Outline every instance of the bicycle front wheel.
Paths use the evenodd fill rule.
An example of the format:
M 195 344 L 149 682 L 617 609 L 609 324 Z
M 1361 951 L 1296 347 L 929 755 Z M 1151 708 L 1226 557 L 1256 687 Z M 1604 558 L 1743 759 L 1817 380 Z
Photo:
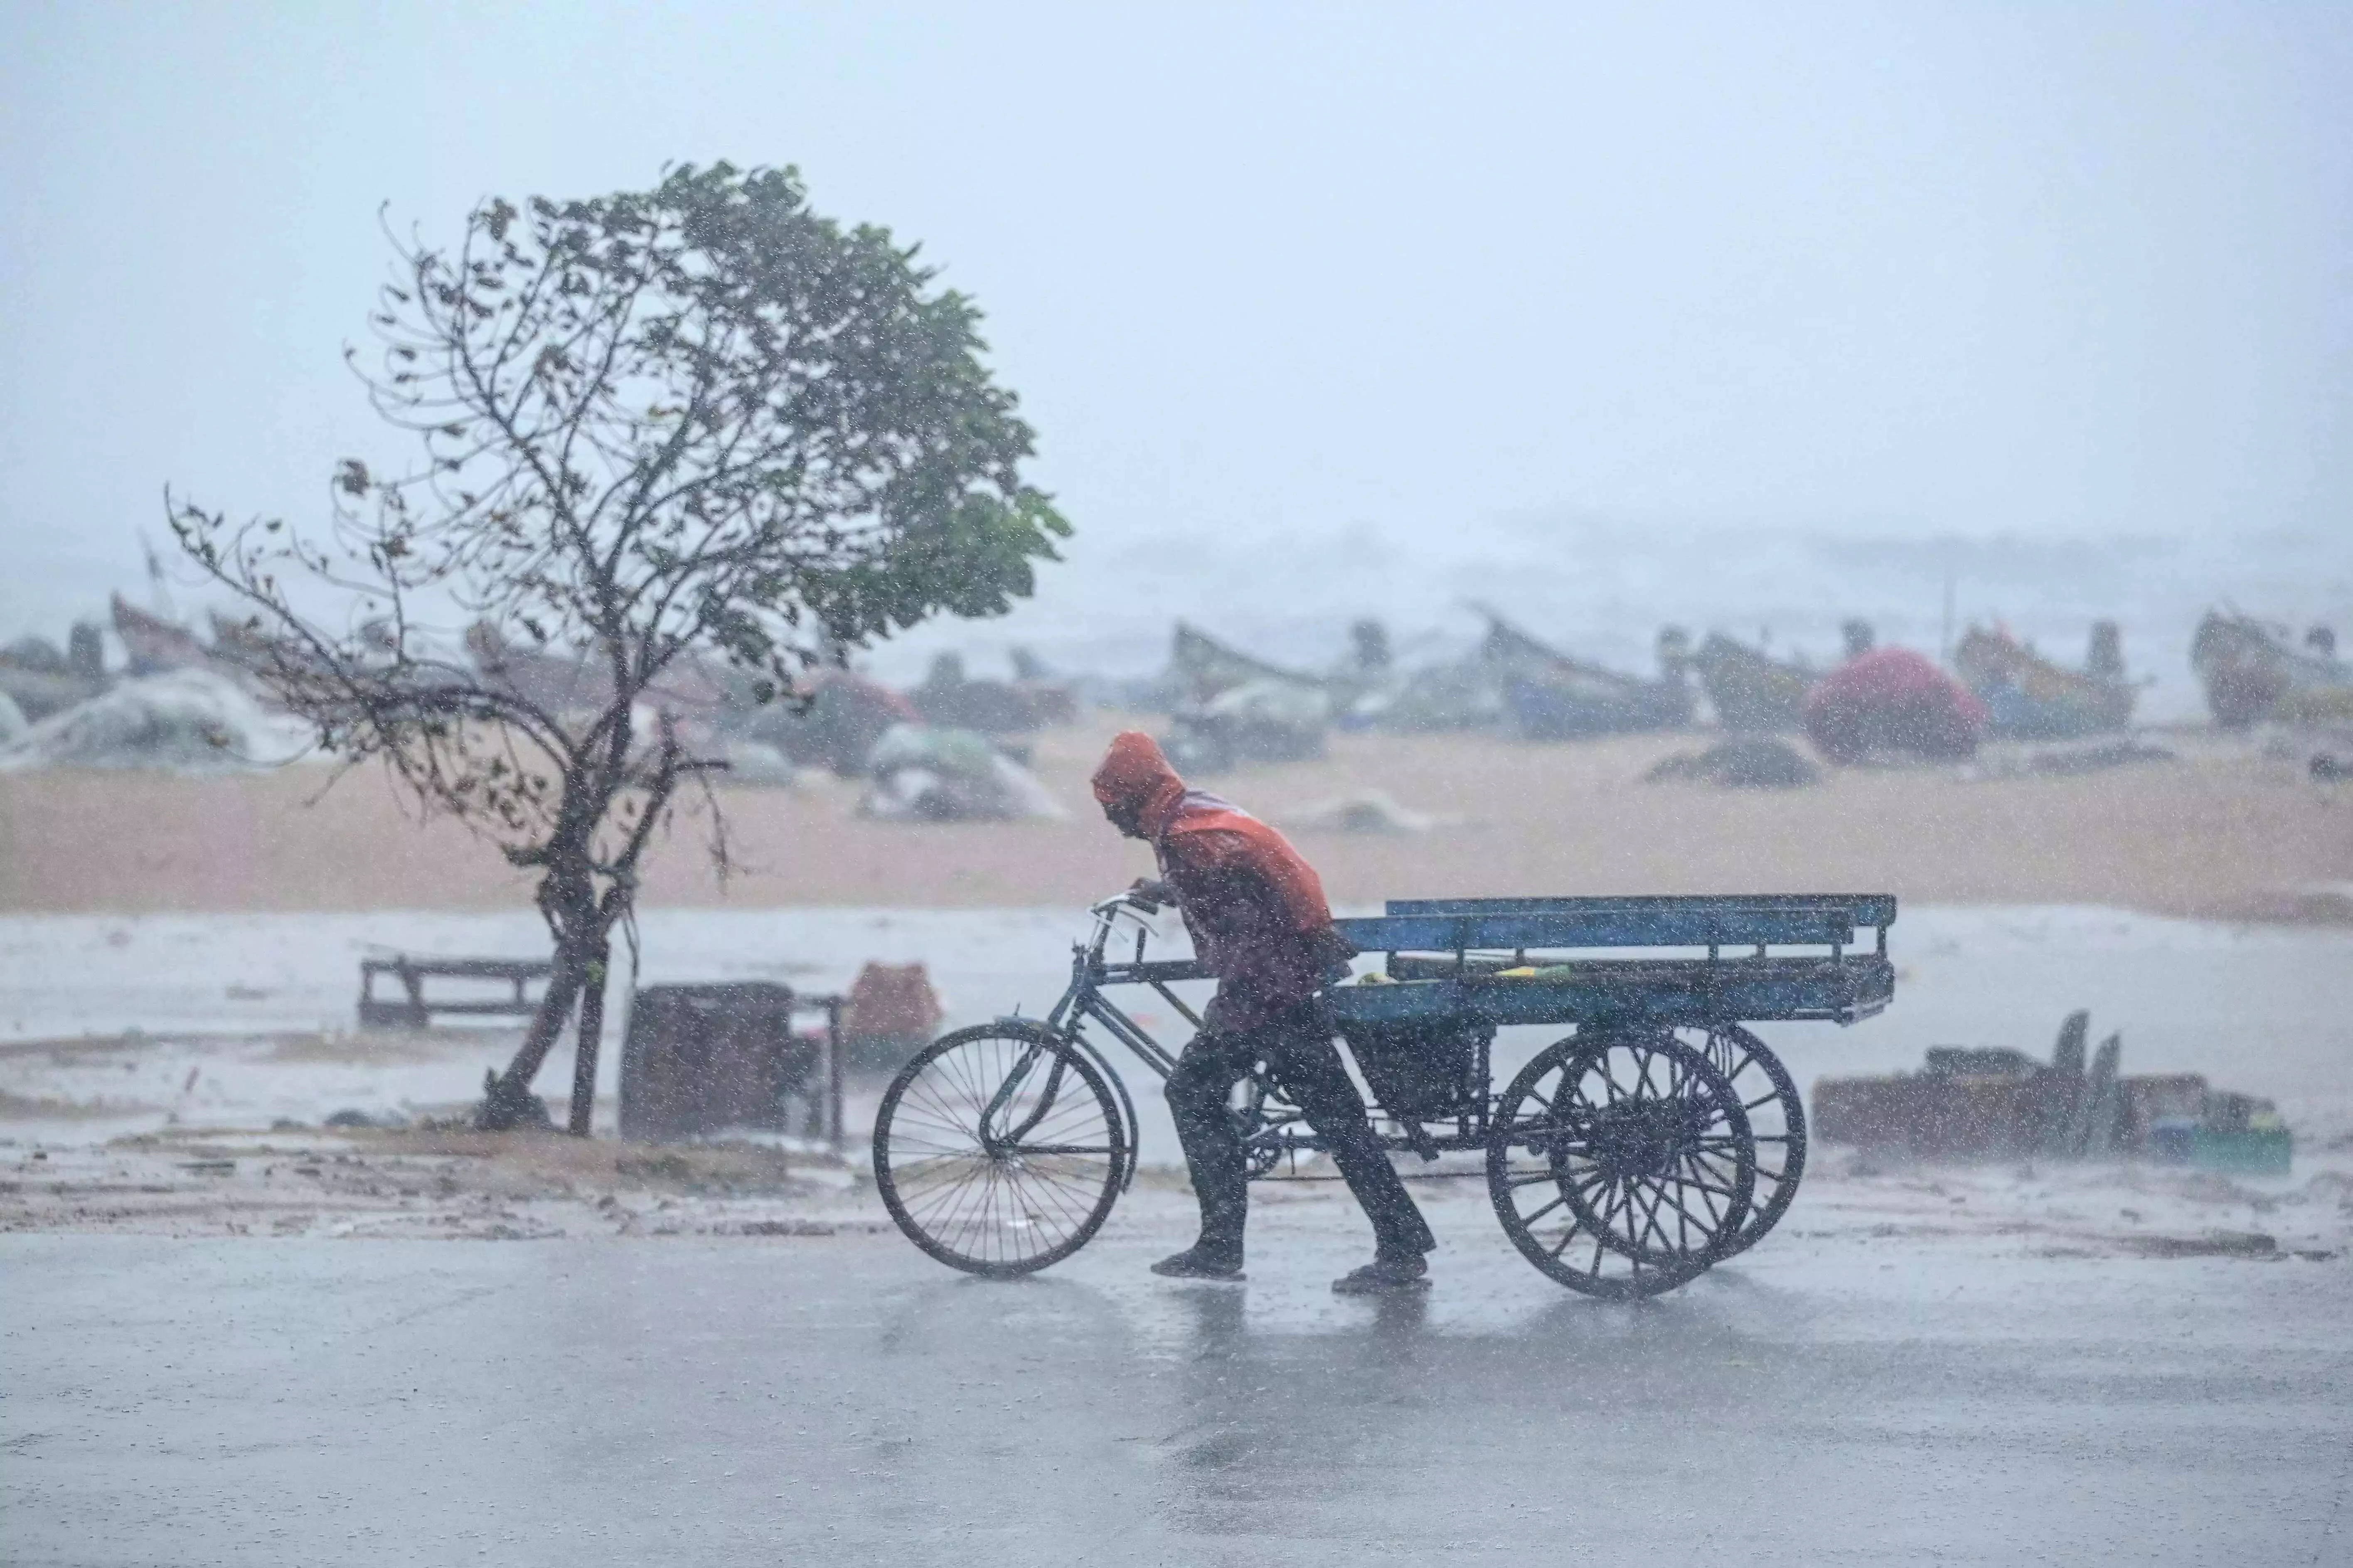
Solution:
M 1043 1027 L 1002 1021 L 951 1033 L 924 1048 L 898 1074 L 884 1094 L 874 1131 L 874 1165 L 878 1189 L 895 1224 L 923 1251 L 953 1268 L 986 1277 L 1008 1278 L 1047 1268 L 1075 1252 L 1099 1230 L 1114 1203 L 1129 1157 L 1127 1133 L 1112 1092 L 1093 1063 Z

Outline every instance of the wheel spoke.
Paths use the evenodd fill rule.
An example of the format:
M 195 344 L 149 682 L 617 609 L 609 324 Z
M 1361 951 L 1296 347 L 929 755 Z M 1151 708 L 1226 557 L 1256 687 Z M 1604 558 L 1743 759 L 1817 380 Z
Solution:
M 887 1092 L 876 1136 L 876 1165 L 887 1206 L 902 1230 L 944 1262 L 981 1272 L 1019 1272 L 1051 1262 L 1091 1237 L 1113 1201 L 1124 1160 L 1123 1122 L 1100 1077 L 1077 1056 L 1042 1038 L 981 1031 L 948 1037 L 920 1053 Z
M 1736 1200 L 1737 1194 L 1736 1189 L 1709 1183 L 1695 1175 L 1691 1177 L 1665 1178 L 1674 1181 L 1677 1184 L 1696 1187 L 1704 1192 L 1714 1194 L 1725 1199 L 1727 1203 Z
M 1630 1189 L 1628 1206 L 1630 1216 L 1639 1212 L 1641 1221 L 1640 1228 L 1629 1238 L 1639 1251 L 1643 1235 L 1656 1235 L 1662 1251 L 1672 1251 L 1673 1247 L 1658 1222 L 1658 1205 L 1654 1196 L 1648 1203 L 1642 1202 L 1642 1194 Z
M 1698 1184 L 1701 1188 L 1701 1202 L 1707 1210 L 1711 1218 L 1710 1234 L 1721 1231 L 1724 1226 L 1724 1211 L 1718 1210 L 1709 1194 L 1710 1189 L 1704 1184 Z M 1727 1192 L 1726 1197 L 1728 1208 L 1730 1195 Z
M 1565 1205 L 1567 1202 L 1566 1197 L 1556 1196 L 1536 1209 L 1520 1216 L 1523 1226 L 1531 1226 L 1544 1215 Z

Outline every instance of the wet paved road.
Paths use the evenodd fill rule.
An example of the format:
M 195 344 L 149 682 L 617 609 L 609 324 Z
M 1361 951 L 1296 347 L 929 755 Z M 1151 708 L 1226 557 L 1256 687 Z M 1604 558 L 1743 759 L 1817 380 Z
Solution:
M 1090 1252 L 1047 1277 L 1006 1286 L 953 1277 L 892 1236 L 765 1241 L 413 1243 L 30 1237 L 0 1241 L 0 1559 L 14 1564 L 501 1563 L 2301 1563 L 2352 1562 L 2353 1267 L 2337 1263 L 2034 1259 L 1979 1240 L 1784 1237 L 1665 1302 L 1629 1310 L 1569 1297 L 1519 1264 L 1470 1194 L 1434 1205 L 1443 1275 L 1424 1300 L 1337 1300 L 1324 1286 L 1356 1254 L 1346 1217 L 1317 1203 L 1271 1211 L 1261 1223 L 1248 1286 L 1170 1286 L 1142 1271 L 1182 1230 L 1169 1207 L 1124 1215 Z

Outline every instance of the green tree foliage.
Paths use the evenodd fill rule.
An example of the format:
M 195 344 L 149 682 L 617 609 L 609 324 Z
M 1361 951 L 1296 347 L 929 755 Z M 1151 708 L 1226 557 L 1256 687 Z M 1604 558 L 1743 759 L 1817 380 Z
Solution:
M 993 616 L 1023 595 L 1069 525 L 1019 471 L 1034 436 L 983 362 L 978 310 L 879 227 L 844 226 L 812 211 L 796 170 L 677 166 L 652 190 L 578 201 L 484 202 L 450 249 L 396 239 L 396 272 L 372 320 L 379 353 L 350 355 L 383 416 L 419 443 L 418 461 L 392 477 L 347 458 L 333 475 L 332 523 L 311 532 L 170 500 L 171 523 L 187 552 L 245 605 L 239 645 L 249 666 L 344 759 L 380 762 L 429 810 L 457 816 L 541 877 L 538 900 L 555 942 L 555 979 L 517 1062 L 491 1086 L 491 1119 L 512 1113 L 577 995 L 588 1034 L 611 931 L 630 909 L 640 854 L 686 784 L 714 767 L 674 720 L 700 694 L 792 701 L 818 662 L 934 615 Z M 470 623 L 465 658 L 447 626 L 452 607 Z M 725 839 L 712 800 L 712 843 L 723 870 Z

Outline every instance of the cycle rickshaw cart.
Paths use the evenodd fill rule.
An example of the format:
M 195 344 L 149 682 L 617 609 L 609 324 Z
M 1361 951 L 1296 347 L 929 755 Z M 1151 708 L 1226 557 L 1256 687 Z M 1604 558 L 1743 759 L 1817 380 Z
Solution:
M 1782 1064 L 1746 1025 L 1765 1021 L 1852 1022 L 1884 1009 L 1894 987 L 1886 939 L 1897 909 L 1893 895 L 1830 895 L 1391 900 L 1384 915 L 1335 922 L 1360 953 L 1387 955 L 1379 971 L 1325 989 L 1334 1021 L 1370 1092 L 1367 1108 L 1386 1148 L 1423 1157 L 1482 1152 L 1488 1191 L 1505 1234 L 1534 1266 L 1568 1288 L 1604 1298 L 1642 1297 L 1674 1288 L 1759 1240 L 1788 1210 L 1805 1169 L 1806 1132 L 1801 1097 Z M 1170 987 L 1209 976 L 1193 961 L 1146 960 L 1152 906 L 1124 894 L 1094 906 L 1091 936 L 1074 946 L 1070 986 L 1043 1018 L 1007 1017 L 941 1037 L 912 1059 L 887 1089 L 876 1121 L 874 1166 L 884 1205 L 910 1240 L 944 1264 L 986 1277 L 1023 1275 L 1066 1258 L 1097 1233 L 1137 1168 L 1135 1106 L 1103 1047 L 1115 1042 L 1163 1079 L 1176 1058 L 1110 996 L 1120 986 L 1146 986 L 1198 1028 L 1200 1018 Z M 1261 1067 L 1237 1091 L 1234 1108 L 1253 1177 L 1270 1176 L 1322 1146 Z M 1569 1025 L 1496 1092 L 1489 1070 L 1498 1027 Z M 1132 956 L 1111 952 L 1127 920 L 1136 927 Z

